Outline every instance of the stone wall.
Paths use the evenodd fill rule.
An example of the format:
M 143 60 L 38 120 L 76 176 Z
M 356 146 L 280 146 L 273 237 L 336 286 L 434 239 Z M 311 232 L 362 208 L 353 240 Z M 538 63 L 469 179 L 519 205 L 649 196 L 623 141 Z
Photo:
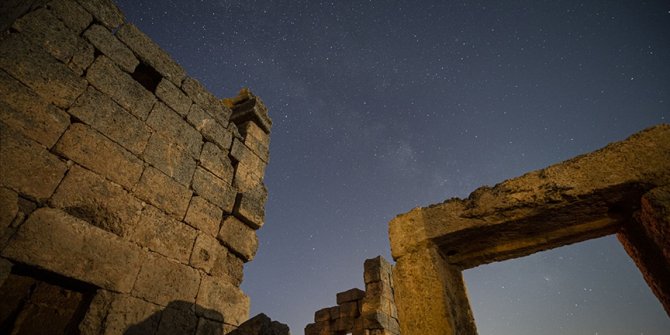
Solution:
M 262 101 L 244 89 L 238 97 L 222 101 L 209 92 L 136 27 L 129 23 L 110 0 L 11 1 L 3 1 L 0 10 L 0 181 L 0 332 L 21 334 L 78 330 L 83 334 L 225 334 L 249 318 L 249 299 L 240 289 L 244 263 L 253 260 L 257 247 L 256 230 L 263 226 L 266 191 L 262 181 L 267 160 L 271 122 Z M 33 329 L 39 321 L 41 332 Z
M 304 335 L 343 335 L 347 334 L 360 335 L 399 335 L 400 331 L 397 319 L 397 310 L 395 306 L 392 273 L 392 266 L 383 257 L 379 256 L 375 258 L 366 260 L 364 266 L 364 279 L 366 288 L 365 292 L 356 288 L 336 294 L 337 306 L 321 309 L 315 313 L 314 322 L 306 326 Z

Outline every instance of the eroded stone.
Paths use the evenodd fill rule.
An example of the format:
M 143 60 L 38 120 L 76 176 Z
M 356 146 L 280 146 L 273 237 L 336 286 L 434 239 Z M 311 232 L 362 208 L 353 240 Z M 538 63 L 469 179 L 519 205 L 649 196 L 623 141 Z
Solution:
M 122 43 L 106 28 L 100 25 L 94 24 L 84 32 L 84 37 L 99 50 L 117 64 L 122 69 L 129 73 L 133 72 L 139 63 L 139 62 L 130 49 L 129 49 Z
M 233 207 L 235 200 L 236 193 L 233 189 L 230 184 L 212 174 L 208 171 L 200 167 L 197 167 L 193 179 L 193 190 L 199 195 L 220 207 L 224 212 L 228 213 L 232 212 Z
M 222 316 L 218 321 L 222 321 L 229 324 L 238 325 L 249 318 L 249 298 L 238 288 L 233 285 L 215 277 L 205 275 L 203 276 L 196 303 L 196 312 L 206 317 L 216 320 Z M 210 312 L 210 310 L 218 311 L 220 315 Z
M 192 102 L 190 98 L 170 81 L 164 78 L 159 82 L 159 83 L 156 89 L 156 96 L 164 102 L 168 106 L 178 113 L 181 116 L 186 116 L 189 112 L 192 105 Z
M 179 144 L 167 138 L 160 133 L 154 133 L 149 141 L 143 156 L 146 162 L 152 165 L 167 175 L 171 177 L 183 185 L 189 186 L 196 167 L 196 163 L 189 152 Z
M 232 184 L 234 170 L 227 152 L 222 150 L 211 142 L 205 142 L 200 156 L 200 165 L 229 184 Z
M 152 206 L 146 206 L 143 211 L 137 224 L 129 236 L 130 239 L 145 247 L 160 254 L 178 261 L 185 264 L 189 264 L 189 257 L 195 241 L 196 233 L 195 229 L 179 221 L 178 221 Z
M 258 241 L 255 230 L 243 223 L 233 216 L 228 216 L 223 221 L 217 237 L 222 243 L 235 252 L 246 262 L 251 261 L 255 256 L 258 246 Z
M 131 294 L 162 306 L 167 306 L 171 301 L 180 300 L 192 303 L 194 302 L 200 285 L 200 275 L 197 271 L 190 267 L 170 260 L 162 256 L 152 254 L 143 264 Z
M 188 151 L 193 158 L 199 157 L 200 151 L 203 143 L 201 134 L 180 117 L 179 115 L 164 104 L 159 102 L 154 107 L 147 121 L 147 125 L 179 145 L 183 148 Z
M 192 191 L 156 169 L 151 167 L 147 167 L 135 189 L 135 194 L 148 202 L 172 215 L 179 220 L 183 219 L 192 195 Z
M 194 196 L 191 200 L 188 211 L 185 218 L 185 222 L 189 223 L 192 226 L 211 236 L 215 236 L 217 235 L 223 214 L 222 209 L 208 201 L 204 198 L 199 196 Z

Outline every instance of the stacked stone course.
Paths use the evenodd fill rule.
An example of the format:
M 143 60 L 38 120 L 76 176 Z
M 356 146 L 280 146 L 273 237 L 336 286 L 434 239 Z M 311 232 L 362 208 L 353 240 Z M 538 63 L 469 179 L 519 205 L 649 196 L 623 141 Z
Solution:
M 375 258 L 366 260 L 364 264 L 364 279 L 366 288 L 365 292 L 356 288 L 336 294 L 337 306 L 322 309 L 315 312 L 314 323 L 308 324 L 305 328 L 305 335 L 342 335 L 346 334 L 361 335 L 399 335 L 400 331 L 394 299 L 392 273 L 392 266 L 383 257 L 379 256 Z
M 0 332 L 34 333 L 30 325 L 52 322 L 50 333 L 65 333 L 76 329 L 83 334 L 217 334 L 228 333 L 249 318 L 249 299 L 240 289 L 244 263 L 253 260 L 258 245 L 256 232 L 263 224 L 267 191 L 262 180 L 267 163 L 271 122 L 262 101 L 245 89 L 235 98 L 221 101 L 188 75 L 169 55 L 129 22 L 111 0 L 11 1 L 1 4 L 0 69 L 0 293 Z M 45 303 L 40 287 L 50 288 L 72 298 L 69 313 L 54 312 L 54 303 Z

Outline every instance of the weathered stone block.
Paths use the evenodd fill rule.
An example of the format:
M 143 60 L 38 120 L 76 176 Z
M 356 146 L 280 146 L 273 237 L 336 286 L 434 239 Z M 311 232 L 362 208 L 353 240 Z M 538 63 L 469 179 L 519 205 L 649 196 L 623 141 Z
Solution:
M 13 33 L 4 36 L 0 41 L 0 67 L 32 89 L 49 103 L 53 103 L 60 107 L 68 107 L 85 89 L 87 85 L 86 81 L 75 74 L 65 65 L 61 63 L 46 52 L 43 47 L 29 42 L 23 39 L 20 34 Z
M 152 303 L 127 295 L 115 295 L 105 319 L 102 335 L 115 335 L 119 334 L 130 335 L 134 335 L 155 334 L 162 314 L 161 307 Z
M 357 318 L 360 314 L 359 303 L 356 301 L 348 301 L 350 302 L 345 302 L 341 304 L 340 305 L 340 318 L 352 318 L 350 319 Z
M 241 133 L 244 138 L 244 144 L 254 153 L 266 163 L 269 161 L 269 134 L 265 133 L 255 122 L 251 121 L 247 121 L 239 127 Z
M 365 292 L 359 289 L 355 288 L 342 292 L 336 294 L 337 305 L 341 305 L 347 302 L 355 301 L 360 300 L 365 297 Z
M 239 325 L 236 329 L 229 333 L 229 335 L 290 335 L 289 329 L 287 325 L 272 320 L 267 316 L 265 314 L 261 313 Z
M 77 99 L 73 106 L 68 109 L 69 113 L 111 139 L 131 152 L 137 155 L 141 154 L 144 150 L 151 134 L 150 129 L 144 123 L 128 112 L 106 95 L 89 86 L 82 96 Z
M 53 0 L 48 3 L 47 6 L 52 12 L 57 17 L 69 28 L 77 35 L 79 35 L 89 26 L 93 19 L 91 14 L 81 7 L 78 3 L 73 0 Z
M 0 184 L 4 185 L 39 201 L 43 201 L 50 197 L 63 177 L 67 169 L 67 165 L 38 144 L 12 131 L 0 122 L 0 157 L 2 157 L 2 164 L 0 164 Z
M 79 331 L 81 335 L 100 335 L 104 327 L 105 319 L 107 316 L 113 300 L 114 300 L 115 293 L 110 292 L 103 289 L 98 289 L 89 305 L 85 316 L 78 326 Z
M 196 330 L 198 323 L 198 318 L 193 309 L 192 304 L 179 301 L 171 302 L 171 303 L 162 313 L 159 324 L 157 334 L 166 335 L 176 335 L 193 334 Z
M 163 50 L 153 41 L 136 27 L 132 24 L 126 24 L 121 27 L 117 33 L 118 38 L 127 45 L 139 56 L 141 60 L 145 62 L 151 66 L 162 75 L 174 83 L 180 85 L 185 76 L 185 71 Z
M 188 77 L 183 80 L 182 88 L 186 94 L 208 114 L 223 125 L 228 125 L 231 111 L 223 106 L 222 102 L 205 88 L 200 82 L 192 78 Z
M 23 263 L 45 269 L 108 289 L 123 292 L 129 292 L 137 275 L 141 261 L 139 248 L 133 244 L 122 240 L 115 235 L 94 227 L 85 222 L 56 209 L 42 208 L 35 211 L 20 228 L 9 244 L 2 252 L 2 256 Z
M 262 227 L 264 223 L 264 217 L 265 211 L 264 207 L 266 199 L 267 193 L 258 191 L 255 193 L 243 193 L 239 195 L 238 200 L 233 211 L 235 215 L 246 223 L 251 227 L 255 229 L 258 229 Z
M 70 122 L 69 117 L 65 112 L 43 100 L 43 99 L 21 83 L 17 81 L 5 72 L 0 70 L 0 103 L 0 121 L 19 132 L 25 136 L 38 142 L 50 149 L 66 129 Z
M 243 270 L 244 262 L 234 254 L 228 251 L 226 247 L 221 248 L 222 253 L 216 257 L 214 265 L 211 271 L 212 276 L 220 278 L 225 281 L 229 282 L 236 286 L 240 285 L 243 279 Z
M 125 109 L 142 120 L 146 119 L 154 104 L 156 99 L 153 94 L 146 89 L 138 82 L 133 79 L 129 74 L 124 72 L 109 59 L 105 56 L 99 56 L 87 71 L 86 79 L 95 87 L 100 91 L 108 95 L 115 101 Z
M 127 72 L 132 73 L 139 63 L 139 62 L 130 49 L 129 49 L 120 41 L 106 28 L 100 25 L 94 24 L 84 32 L 84 37 L 94 46 L 118 65 L 119 67 Z
M 392 266 L 383 257 L 379 256 L 372 259 L 367 259 L 364 264 L 364 281 L 366 284 L 379 281 L 390 282 L 391 278 Z
M 222 209 L 199 196 L 193 196 L 186 215 L 185 222 L 205 233 L 211 236 L 217 236 L 223 213 Z
M 205 142 L 200 156 L 200 165 L 229 184 L 232 184 L 234 169 L 226 151 L 222 150 L 211 142 Z
M 156 89 L 156 96 L 181 116 L 185 116 L 189 113 L 192 103 L 191 99 L 182 91 L 177 87 L 170 81 L 164 78 L 159 82 L 159 83 Z
M 188 264 L 190 256 L 196 236 L 196 230 L 185 224 L 170 217 L 166 214 L 152 206 L 145 207 L 135 228 L 128 238 L 140 245 L 167 257 L 174 259 L 184 264 Z
M 209 274 L 217 263 L 218 262 L 223 262 L 227 261 L 227 251 L 214 237 L 202 233 L 197 236 L 190 259 L 190 265 L 194 267 L 202 270 Z
M 236 193 L 233 189 L 230 184 L 212 174 L 208 171 L 200 167 L 197 167 L 193 179 L 192 187 L 196 193 L 223 209 L 224 212 L 228 213 L 232 212 L 233 207 L 235 200 Z
M 71 125 L 55 146 L 55 151 L 92 170 L 129 189 L 139 180 L 143 170 L 143 163 L 137 158 L 123 148 L 84 124 L 76 123 Z
M 179 115 L 164 104 L 159 102 L 154 107 L 151 114 L 147 120 L 147 124 L 157 132 L 162 134 L 176 143 L 188 151 L 193 158 L 198 158 L 203 143 L 201 134 L 180 117 Z
M 151 167 L 147 167 L 135 189 L 135 194 L 148 202 L 172 215 L 179 220 L 183 219 L 192 195 L 192 191 L 156 169 Z
M 194 126 L 197 130 L 201 132 L 202 136 L 206 139 L 217 144 L 221 148 L 228 152 L 232 142 L 232 133 L 224 128 L 224 126 L 219 123 L 196 104 L 193 104 L 187 117 L 187 121 Z
M 122 25 L 125 20 L 123 13 L 118 8 L 111 0 L 77 0 L 78 3 L 109 29 L 114 29 Z
M 192 303 L 194 302 L 200 285 L 200 274 L 194 269 L 190 267 L 170 260 L 160 255 L 150 254 L 149 258 L 144 261 L 132 291 L 132 295 L 163 306 L 167 306 L 171 301 L 180 300 Z
M 340 318 L 340 307 L 338 306 L 334 306 L 329 308 L 330 314 L 330 318 L 331 320 L 335 320 Z
M 62 209 L 69 214 L 86 221 L 100 228 L 121 236 L 127 236 L 138 220 L 143 205 L 140 201 L 131 195 L 122 188 L 87 170 L 75 165 L 70 170 L 68 174 L 56 191 L 51 200 L 51 205 Z
M 205 318 L 201 317 L 198 322 L 198 326 L 195 335 L 220 335 L 227 334 L 227 332 L 224 332 L 224 324 L 221 322 L 215 321 Z M 219 318 L 220 319 L 223 317 Z
M 314 321 L 318 323 L 318 322 L 322 321 L 326 321 L 330 320 L 330 308 L 324 308 L 320 310 L 319 309 L 316 313 L 315 311 Z
M 18 202 L 18 194 L 11 190 L 0 186 L 0 229 L 8 228 L 12 223 L 19 211 Z
M 255 256 L 258 246 L 258 239 L 254 230 L 243 223 L 233 216 L 228 216 L 223 221 L 217 236 L 218 239 L 231 250 L 238 254 L 245 262 L 251 261 Z
M 305 335 L 332 335 L 331 330 L 329 322 L 325 321 L 323 322 L 319 322 L 308 324 L 305 328 Z
M 246 146 L 243 142 L 238 139 L 234 139 L 233 144 L 231 150 L 231 156 L 237 160 L 241 164 L 247 165 L 253 173 L 262 178 L 265 172 L 266 163 L 264 162 Z
M 191 180 L 193 176 L 196 166 L 196 162 L 188 152 L 177 143 L 170 139 L 159 133 L 154 133 L 149 141 L 143 156 L 144 160 L 185 186 L 189 186 Z
M 249 298 L 237 287 L 218 278 L 205 275 L 202 280 L 196 301 L 196 311 L 201 315 L 215 320 L 223 315 L 223 318 L 217 320 L 234 325 L 238 325 L 249 318 Z M 218 311 L 221 315 L 211 312 L 210 310 Z

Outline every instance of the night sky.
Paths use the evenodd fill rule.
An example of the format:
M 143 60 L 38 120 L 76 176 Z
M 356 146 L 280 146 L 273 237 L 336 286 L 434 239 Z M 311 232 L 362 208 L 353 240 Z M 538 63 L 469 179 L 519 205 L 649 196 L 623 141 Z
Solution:
M 252 315 L 261 312 L 290 325 L 293 335 L 300 335 L 317 309 L 335 305 L 335 293 L 354 287 L 363 288 L 363 261 L 381 254 L 390 260 L 387 222 L 399 213 L 454 197 L 465 197 L 480 185 L 490 185 L 602 147 L 652 125 L 670 121 L 670 3 L 666 1 L 344 1 L 160 1 L 124 0 L 118 2 L 127 17 L 173 56 L 194 77 L 221 98 L 234 96 L 241 87 L 248 87 L 265 101 L 274 122 L 271 137 L 271 161 L 265 178 L 269 191 L 265 226 L 259 231 L 260 247 L 256 259 L 245 267 L 244 291 L 251 297 Z M 637 335 L 669 334 L 670 320 L 614 237 L 612 236 L 469 270 L 464 273 L 480 335 L 566 334 Z

